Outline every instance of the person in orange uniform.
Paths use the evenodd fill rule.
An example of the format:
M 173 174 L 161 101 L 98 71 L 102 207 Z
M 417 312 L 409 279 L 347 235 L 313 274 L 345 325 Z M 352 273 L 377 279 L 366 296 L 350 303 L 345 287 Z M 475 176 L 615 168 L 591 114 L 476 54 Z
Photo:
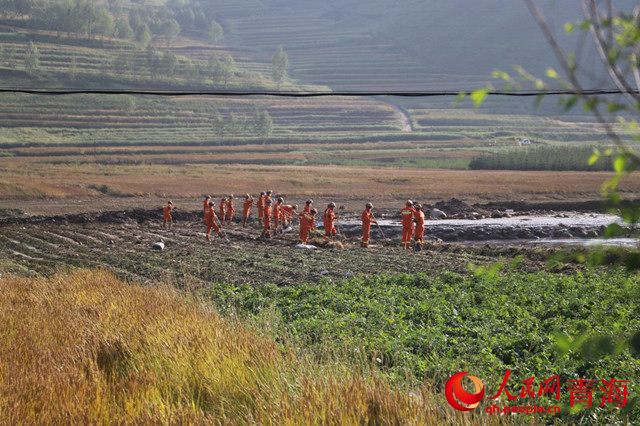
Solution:
M 305 206 L 303 210 L 303 213 L 308 213 L 310 212 L 312 208 L 313 201 L 312 199 L 308 199 L 305 203 Z
M 219 217 L 221 218 L 220 225 L 222 225 L 222 221 L 224 221 L 226 214 L 227 198 L 225 197 L 224 196 L 221 200 L 219 207 Z
M 361 247 L 368 248 L 369 246 L 369 242 L 371 223 L 377 223 L 373 216 L 372 211 L 373 207 L 372 203 L 366 203 L 365 209 L 362 214 L 362 225 L 363 235 L 361 245 Z
M 169 228 L 171 228 L 172 224 L 172 220 L 171 211 L 173 207 L 173 203 L 169 200 L 167 205 L 163 208 L 163 228 L 166 228 L 167 224 L 168 222 L 169 224 Z
M 233 194 L 228 195 L 228 200 L 226 206 L 226 221 L 230 224 L 232 220 L 234 212 L 235 212 L 233 204 Z
M 243 227 L 245 227 L 250 214 L 250 209 L 253 203 L 253 198 L 248 194 L 245 195 L 245 200 L 243 204 L 243 218 L 242 223 Z
M 263 223 L 264 229 L 263 227 L 262 237 L 271 238 L 271 228 L 272 206 L 272 199 L 265 199 L 265 204 L 263 214 Z
M 413 206 L 413 202 L 411 200 L 407 200 L 405 208 L 401 209 L 403 231 L 402 238 L 402 249 L 409 249 L 411 245 L 411 242 L 413 234 L 413 228 L 414 218 L 416 211 Z
M 206 236 L 207 240 L 210 241 L 210 237 L 211 229 L 213 229 L 217 232 L 219 236 L 223 236 L 220 229 L 218 225 L 218 220 L 215 213 L 214 208 L 214 203 L 209 201 L 207 208 L 205 212 L 205 222 L 207 227 Z
M 418 251 L 423 249 L 423 240 L 425 229 L 424 222 L 425 224 L 425 216 L 422 210 L 422 205 L 417 203 L 416 202 L 415 209 L 414 220 L 416 225 L 415 230 L 414 238 L 416 244 L 414 249 Z
M 282 214 L 283 214 L 281 209 L 284 201 L 282 197 L 279 197 L 273 208 L 273 214 L 272 212 L 273 220 L 273 229 L 274 235 L 278 230 L 278 226 L 281 219 Z
M 272 193 L 274 192 L 270 191 L 266 191 L 265 200 L 265 205 L 268 199 L 269 200 L 272 202 L 272 208 L 273 206 Z
M 306 244 L 311 230 L 315 230 L 315 216 L 317 213 L 317 209 L 313 208 L 308 212 L 304 212 L 298 215 L 300 222 L 300 241 L 302 244 Z
M 206 220 L 206 215 L 207 211 L 209 208 L 209 204 L 211 200 L 211 198 L 208 194 L 205 198 L 203 206 L 203 214 L 205 222 Z
M 265 199 L 265 195 L 264 191 L 261 191 L 257 201 L 258 215 L 259 220 L 263 219 L 264 213 Z
M 282 224 L 283 228 L 292 224 L 293 213 L 298 211 L 297 210 L 298 206 L 296 205 L 282 205 L 281 209 L 282 211 L 282 217 L 281 215 Z
M 323 219 L 325 234 L 328 237 L 334 237 L 337 233 L 337 231 L 334 223 L 338 216 L 334 213 L 334 209 L 337 205 L 333 202 L 329 203 L 327 208 L 324 212 Z

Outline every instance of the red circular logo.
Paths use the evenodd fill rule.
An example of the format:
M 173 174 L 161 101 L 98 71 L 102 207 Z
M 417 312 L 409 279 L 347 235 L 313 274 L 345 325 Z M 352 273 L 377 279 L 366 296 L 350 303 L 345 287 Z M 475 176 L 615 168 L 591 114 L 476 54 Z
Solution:
M 468 376 L 468 378 L 472 380 L 475 386 L 475 393 L 469 393 L 464 390 L 461 384 L 461 379 L 469 372 L 460 372 L 451 377 L 447 382 L 445 386 L 445 393 L 448 403 L 457 410 L 462 411 L 469 411 L 477 407 L 484 395 L 484 385 L 476 376 Z M 458 401 L 469 405 L 466 407 L 460 404 Z

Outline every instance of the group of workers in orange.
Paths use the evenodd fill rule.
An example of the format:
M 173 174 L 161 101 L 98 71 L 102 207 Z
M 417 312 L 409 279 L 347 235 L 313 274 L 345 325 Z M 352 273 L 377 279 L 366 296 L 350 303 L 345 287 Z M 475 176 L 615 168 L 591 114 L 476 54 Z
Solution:
M 315 219 L 318 212 L 313 206 L 313 200 L 308 199 L 302 212 L 297 214 L 298 205 L 284 204 L 283 197 L 278 197 L 274 204 L 272 197 L 272 191 L 261 192 L 256 203 L 258 211 L 258 218 L 262 220 L 262 238 L 269 238 L 277 232 L 291 225 L 295 214 L 299 220 L 299 235 L 301 244 L 306 244 L 312 232 L 321 235 L 327 239 L 334 239 L 338 234 L 337 221 L 339 217 L 334 211 L 336 204 L 332 202 L 328 204 L 323 214 L 324 236 L 315 229 Z M 408 200 L 405 206 L 401 211 L 403 231 L 401 245 L 403 249 L 411 249 L 412 237 L 415 242 L 415 250 L 422 250 L 425 227 L 425 216 L 421 205 Z M 223 223 L 230 224 L 234 216 L 233 193 L 221 199 L 219 207 L 219 219 L 215 212 L 215 205 L 210 196 L 206 196 L 203 205 L 203 213 L 206 226 L 206 237 L 209 242 L 212 229 L 220 236 L 224 238 Z M 362 216 L 362 234 L 361 247 L 368 248 L 371 228 L 371 224 L 378 224 L 372 212 L 373 208 L 372 203 L 366 203 Z M 250 194 L 246 194 L 242 214 L 242 226 L 246 227 L 250 215 L 250 211 L 254 201 Z M 173 202 L 169 201 L 163 209 L 163 227 L 171 226 L 172 222 L 171 212 L 173 208 Z

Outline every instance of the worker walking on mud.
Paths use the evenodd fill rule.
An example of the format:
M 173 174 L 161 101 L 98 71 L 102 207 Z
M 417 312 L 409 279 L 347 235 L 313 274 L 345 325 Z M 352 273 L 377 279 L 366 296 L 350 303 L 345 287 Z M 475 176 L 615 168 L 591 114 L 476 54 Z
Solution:
M 334 212 L 336 205 L 334 202 L 329 203 L 327 208 L 324 212 L 323 217 L 323 223 L 326 236 L 332 238 L 337 234 L 337 230 L 335 226 L 335 220 L 339 218 Z
M 303 213 L 308 213 L 310 212 L 312 208 L 313 201 L 312 199 L 308 199 L 305 203 L 305 206 L 303 210 Z
M 243 213 L 242 226 L 245 227 L 250 214 L 250 209 L 253 203 L 253 198 L 248 194 L 245 195 L 245 200 L 243 204 Z
M 304 212 L 298 215 L 300 222 L 300 241 L 302 244 L 306 244 L 309 238 L 310 231 L 315 231 L 315 216 L 317 213 L 317 209 L 313 208 L 308 212 Z
M 285 228 L 292 225 L 292 222 L 294 211 L 297 215 L 297 210 L 298 206 L 296 205 L 282 205 L 281 209 L 282 213 L 281 219 L 282 221 L 282 227 Z
M 363 235 L 361 245 L 364 249 L 369 247 L 369 243 L 371 223 L 378 224 L 373 215 L 372 211 L 373 207 L 372 203 L 368 202 L 370 203 L 366 203 L 365 209 L 362 214 L 362 227 Z
M 407 200 L 406 205 L 401 211 L 403 232 L 402 233 L 402 249 L 409 249 L 411 245 L 411 241 L 413 236 L 413 228 L 414 218 L 416 211 L 413 206 L 413 202 L 411 200 Z
M 282 211 L 281 209 L 284 201 L 282 197 L 279 197 L 273 208 L 273 214 L 272 212 L 273 220 L 273 231 L 274 235 L 277 233 L 278 229 L 279 222 L 281 221 Z
M 207 210 L 205 212 L 205 222 L 207 227 L 206 234 L 206 239 L 210 242 L 210 233 L 213 228 L 219 236 L 224 237 L 218 225 L 219 222 L 214 210 L 214 203 L 209 201 Z
M 265 204 L 263 214 L 263 231 L 261 237 L 267 238 L 271 238 L 271 229 L 272 207 L 272 201 L 270 198 L 268 199 L 265 198 Z
M 210 207 L 209 206 L 210 200 L 211 202 L 211 198 L 208 194 L 205 198 L 203 206 L 203 217 L 206 223 L 206 217 L 207 211 Z
M 224 221 L 226 214 L 227 201 L 227 197 L 223 197 L 221 200 L 219 207 L 219 216 L 221 220 L 220 219 L 220 224 L 221 226 L 223 221 Z
M 167 205 L 163 208 L 163 228 L 167 228 L 167 223 L 169 224 L 169 228 L 171 228 L 173 222 L 171 212 L 173 208 L 173 202 L 169 200 Z
M 228 200 L 226 206 L 226 222 L 231 223 L 233 218 L 234 212 L 235 212 L 233 204 L 233 194 L 228 195 Z
M 416 225 L 415 228 L 415 232 L 414 236 L 415 242 L 415 250 L 418 251 L 422 250 L 423 246 L 423 240 L 425 229 L 424 222 L 425 224 L 425 216 L 422 210 L 422 205 L 417 203 L 414 207 L 415 207 L 414 221 Z
M 265 195 L 264 191 L 261 191 L 257 201 L 258 216 L 259 220 L 262 220 L 264 213 L 265 199 Z

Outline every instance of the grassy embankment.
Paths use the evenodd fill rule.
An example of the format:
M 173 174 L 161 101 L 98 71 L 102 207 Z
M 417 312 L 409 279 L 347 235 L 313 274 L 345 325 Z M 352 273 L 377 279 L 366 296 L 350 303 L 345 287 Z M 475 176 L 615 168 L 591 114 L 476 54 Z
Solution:
M 425 386 L 413 391 L 392 388 L 386 380 L 375 373 L 371 374 L 365 360 L 360 370 L 349 371 L 336 364 L 316 364 L 286 345 L 280 345 L 235 321 L 221 317 L 195 300 L 185 298 L 167 287 L 142 287 L 121 282 L 108 273 L 83 271 L 46 278 L 3 277 L 0 286 L 0 417 L 6 423 L 136 423 L 141 422 L 180 423 L 269 424 L 306 424 L 324 422 L 346 424 L 379 423 L 407 423 L 420 424 L 469 419 L 438 408 Z

